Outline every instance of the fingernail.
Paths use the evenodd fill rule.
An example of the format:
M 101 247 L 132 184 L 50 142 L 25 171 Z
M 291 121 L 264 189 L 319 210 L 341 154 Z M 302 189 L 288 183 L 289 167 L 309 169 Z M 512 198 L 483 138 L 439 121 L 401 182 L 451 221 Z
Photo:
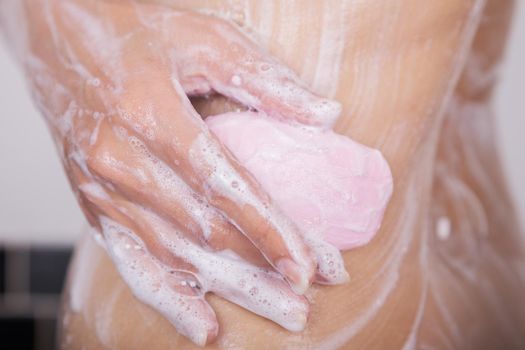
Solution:
M 288 326 L 286 328 L 290 331 L 294 332 L 298 332 L 303 331 L 306 325 L 308 316 L 308 313 L 302 310 L 299 310 L 295 312 L 291 318 L 290 323 L 286 325 Z
M 329 279 L 326 284 L 342 284 L 346 283 L 350 281 L 350 277 L 344 266 L 343 266 L 339 269 L 337 269 L 333 270 L 333 274 L 331 274 Z
M 336 247 L 323 241 L 319 241 L 315 238 L 309 237 L 308 242 L 313 248 L 316 254 L 318 264 L 317 269 L 316 282 L 332 285 L 337 284 L 342 284 L 348 282 L 350 279 L 349 275 L 345 267 L 345 263 L 342 256 Z
M 287 279 L 292 289 L 295 293 L 300 295 L 304 294 L 310 285 L 310 277 L 304 269 L 291 260 L 287 258 L 282 258 L 277 261 L 276 266 L 277 270 Z
M 192 342 L 199 346 L 205 346 L 207 342 L 207 333 L 205 330 L 201 330 L 199 331 L 195 331 L 194 333 L 189 336 Z
M 343 269 L 341 275 L 336 278 L 336 283 L 339 284 L 343 284 L 348 282 L 351 280 L 350 276 L 346 270 L 347 269 Z
M 192 333 L 187 335 L 191 340 L 193 342 L 197 345 L 202 346 L 204 346 L 213 341 L 216 337 L 218 333 L 218 329 L 219 328 L 214 325 L 207 325 L 209 326 L 198 329 L 193 329 Z

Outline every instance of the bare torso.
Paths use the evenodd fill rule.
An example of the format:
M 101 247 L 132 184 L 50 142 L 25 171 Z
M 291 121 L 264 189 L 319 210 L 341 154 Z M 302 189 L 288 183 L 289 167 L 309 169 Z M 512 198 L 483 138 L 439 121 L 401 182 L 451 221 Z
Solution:
M 501 175 L 492 133 L 490 106 L 494 70 L 500 59 L 512 6 L 511 2 L 488 1 L 486 8 L 481 1 L 330 1 L 318 2 L 228 1 L 199 1 L 190 5 L 167 0 L 168 4 L 178 3 L 178 8 L 203 10 L 235 21 L 273 54 L 289 66 L 319 94 L 337 99 L 345 107 L 335 131 L 382 151 L 392 167 L 395 186 L 394 193 L 379 233 L 368 246 L 345 252 L 344 259 L 352 281 L 344 285 L 327 287 L 314 285 L 306 295 L 311 303 L 310 317 L 305 332 L 290 333 L 277 325 L 213 295 L 207 297 L 217 313 L 221 326 L 219 338 L 208 348 L 280 348 L 303 349 L 431 347 L 436 348 L 508 348 L 524 346 L 525 310 L 519 304 L 525 281 L 525 249 Z M 135 299 L 104 252 L 91 238 L 85 237 L 78 245 L 64 298 L 61 341 L 66 348 L 99 347 L 130 349 L 190 349 L 196 347 L 181 335 L 158 313 Z M 198 104 L 204 115 L 221 108 L 220 100 Z

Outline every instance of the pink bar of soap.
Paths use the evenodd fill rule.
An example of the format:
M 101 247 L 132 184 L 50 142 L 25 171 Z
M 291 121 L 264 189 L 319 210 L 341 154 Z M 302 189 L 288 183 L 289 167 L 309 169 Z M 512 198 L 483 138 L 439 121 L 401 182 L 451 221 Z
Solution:
M 206 122 L 211 130 L 252 174 L 280 207 L 304 231 L 322 235 L 323 239 L 342 250 L 350 249 L 368 243 L 380 227 L 384 211 L 392 193 L 393 182 L 389 166 L 379 151 L 360 144 L 347 137 L 328 131 L 312 130 L 288 124 L 257 113 L 249 112 L 229 113 L 206 118 Z

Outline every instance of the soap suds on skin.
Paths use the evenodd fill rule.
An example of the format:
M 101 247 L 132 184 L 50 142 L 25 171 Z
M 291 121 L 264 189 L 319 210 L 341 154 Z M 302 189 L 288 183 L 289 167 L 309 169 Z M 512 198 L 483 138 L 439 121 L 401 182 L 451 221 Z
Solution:
M 274 271 L 263 269 L 247 263 L 230 251 L 220 252 L 207 251 L 186 238 L 154 214 L 146 210 L 141 211 L 154 231 L 158 234 L 161 241 L 172 253 L 195 266 L 198 272 L 190 274 L 195 277 L 189 280 L 181 279 L 176 284 L 193 289 L 197 293 L 190 298 L 200 298 L 204 306 L 204 294 L 209 291 L 213 292 L 257 314 L 270 319 L 291 331 L 298 331 L 303 329 L 307 319 L 308 305 L 304 297 L 298 296 L 291 291 L 282 277 Z M 170 273 L 170 269 L 148 254 L 140 240 L 132 231 L 105 217 L 102 220 L 104 234 L 109 243 L 108 250 L 119 271 L 134 293 L 140 300 L 158 309 L 181 332 L 199 344 L 203 344 L 203 321 L 209 320 L 209 315 L 215 315 L 211 309 L 207 311 L 200 310 L 186 311 L 187 306 L 196 307 L 201 304 L 190 303 L 183 299 L 188 297 L 173 289 L 171 285 L 174 275 Z M 140 249 L 130 249 L 138 245 Z M 204 328 L 211 326 L 212 322 Z

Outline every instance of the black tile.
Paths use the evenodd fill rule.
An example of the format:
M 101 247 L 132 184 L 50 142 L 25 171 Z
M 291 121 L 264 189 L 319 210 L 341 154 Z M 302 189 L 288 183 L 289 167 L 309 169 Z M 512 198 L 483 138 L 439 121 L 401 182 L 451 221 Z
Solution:
M 9 344 L 10 348 L 15 349 L 34 349 L 34 320 L 30 318 L 17 318 L 0 318 L 0 337 L 2 344 L 6 345 Z
M 34 341 L 35 345 L 35 350 L 52 350 L 56 348 L 56 319 L 44 318 L 46 319 L 39 319 L 35 321 L 35 337 Z
M 32 248 L 30 254 L 30 289 L 31 293 L 42 293 L 57 294 L 61 293 L 67 268 L 71 255 L 71 248 Z

